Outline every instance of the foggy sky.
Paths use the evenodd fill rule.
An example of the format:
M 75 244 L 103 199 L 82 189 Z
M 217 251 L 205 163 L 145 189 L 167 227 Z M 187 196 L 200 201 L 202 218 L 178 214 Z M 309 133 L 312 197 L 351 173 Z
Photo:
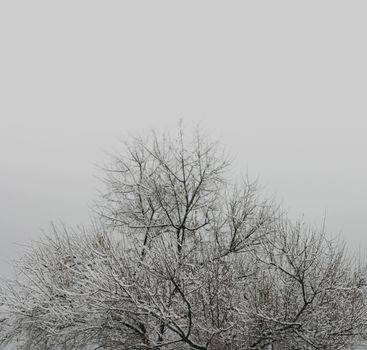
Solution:
M 367 249 L 366 230 L 367 169 L 366 160 L 367 64 L 367 39 L 366 2 L 312 1 L 303 2 L 287 1 L 218 2 L 190 1 L 89 1 L 3 1 L 0 5 L 0 224 L 0 275 L 10 274 L 9 261 L 21 253 L 25 243 L 40 236 L 42 228 L 46 230 L 50 221 L 62 221 L 69 225 L 88 224 L 91 204 L 100 187 L 98 165 L 107 160 L 106 152 L 118 150 L 119 141 L 129 134 L 146 133 L 152 128 L 173 130 L 181 118 L 187 127 L 196 122 L 214 138 L 219 137 L 233 158 L 236 170 L 259 180 L 266 193 L 273 195 L 295 217 L 303 215 L 306 222 L 319 225 L 326 214 L 326 229 L 333 234 L 340 234 L 354 248 Z

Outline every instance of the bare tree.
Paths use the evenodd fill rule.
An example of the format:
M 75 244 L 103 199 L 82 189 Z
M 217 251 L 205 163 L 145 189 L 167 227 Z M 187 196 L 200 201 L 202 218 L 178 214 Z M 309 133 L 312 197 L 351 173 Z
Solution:
M 225 177 L 229 164 L 217 143 L 210 142 L 197 131 L 188 142 L 181 128 L 176 138 L 154 134 L 148 139 L 137 138 L 125 145 L 122 153 L 113 156 L 111 164 L 105 167 L 105 190 L 96 208 L 100 220 L 90 228 L 75 231 L 53 227 L 49 236 L 33 246 L 18 264 L 18 278 L 4 286 L 0 297 L 5 311 L 0 326 L 3 343 L 16 339 L 24 349 L 165 349 L 231 350 L 244 349 L 345 349 L 363 335 L 366 323 L 364 268 L 349 260 L 341 245 L 328 240 L 323 232 L 308 229 L 302 224 L 292 224 L 274 204 L 261 198 L 255 184 L 246 180 L 234 186 Z
M 286 220 L 277 222 L 277 229 L 263 240 L 263 250 L 255 252 L 255 260 L 260 264 L 252 281 L 246 288 L 246 308 L 251 316 L 251 322 L 256 319 L 254 331 L 257 335 L 254 345 L 271 344 L 271 349 L 343 349 L 348 348 L 355 342 L 356 338 L 364 336 L 366 324 L 365 291 L 365 266 L 359 265 L 352 259 L 347 257 L 343 244 L 327 239 L 324 232 L 311 229 L 300 222 L 293 224 Z

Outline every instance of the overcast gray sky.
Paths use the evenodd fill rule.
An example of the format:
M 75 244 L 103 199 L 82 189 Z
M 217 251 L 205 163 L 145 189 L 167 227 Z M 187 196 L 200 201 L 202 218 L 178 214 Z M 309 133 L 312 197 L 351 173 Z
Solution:
M 366 231 L 367 169 L 366 159 L 367 65 L 367 3 L 363 1 L 180 1 L 2 1 L 0 5 L 0 253 L 0 275 L 7 275 L 10 270 L 8 263 L 22 248 L 16 245 L 38 237 L 51 220 L 61 220 L 70 225 L 88 223 L 90 205 L 98 187 L 96 164 L 107 160 L 104 152 L 116 149 L 120 138 L 127 134 L 144 133 L 155 127 L 173 129 L 181 117 L 187 127 L 197 121 L 212 137 L 219 137 L 233 156 L 237 170 L 260 178 L 260 183 L 296 216 L 304 214 L 307 222 L 320 224 L 326 211 L 328 231 L 341 234 L 352 246 L 367 249 Z

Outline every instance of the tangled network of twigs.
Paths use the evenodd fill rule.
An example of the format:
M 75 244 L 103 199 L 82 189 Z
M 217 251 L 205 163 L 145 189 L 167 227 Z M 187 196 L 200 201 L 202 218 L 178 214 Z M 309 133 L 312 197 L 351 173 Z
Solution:
M 366 308 L 365 268 L 362 263 L 348 257 L 341 243 L 328 240 L 323 230 L 311 229 L 301 222 L 291 222 L 272 201 L 264 200 L 255 185 L 246 179 L 235 184 L 228 180 L 228 162 L 218 143 L 214 143 L 196 130 L 188 138 L 181 128 L 175 137 L 153 133 L 148 138 L 136 138 L 125 144 L 121 152 L 112 156 L 110 164 L 104 168 L 104 191 L 95 206 L 97 218 L 91 227 L 75 230 L 53 226 L 48 236 L 28 250 L 16 267 L 17 279 L 3 284 L 0 299 L 1 306 L 0 333 L 2 344 L 17 342 L 18 349 L 142 349 L 253 350 L 257 349 L 288 350 L 316 349 L 327 350 L 346 349 L 364 337 L 367 319 Z

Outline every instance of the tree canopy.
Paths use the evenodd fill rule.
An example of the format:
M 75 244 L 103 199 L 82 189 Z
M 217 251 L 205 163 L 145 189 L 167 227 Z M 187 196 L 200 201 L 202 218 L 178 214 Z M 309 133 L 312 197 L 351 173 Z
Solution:
M 361 261 L 350 257 L 340 242 L 329 239 L 323 229 L 312 228 L 301 222 L 292 222 L 273 201 L 264 199 L 256 184 L 248 180 L 231 181 L 228 170 L 230 164 L 219 143 L 214 142 L 197 130 L 188 137 L 180 128 L 176 136 L 153 133 L 147 138 L 135 138 L 124 144 L 121 151 L 112 156 L 109 164 L 104 167 L 104 190 L 95 207 L 97 218 L 88 228 L 73 229 L 53 226 L 47 236 L 27 251 L 16 267 L 17 279 L 6 283 L 2 288 L 0 299 L 5 315 L 0 322 L 1 340 L 4 344 L 16 340 L 22 349 L 150 349 L 247 350 L 346 349 L 365 336 L 367 316 L 366 302 L 365 267 Z

